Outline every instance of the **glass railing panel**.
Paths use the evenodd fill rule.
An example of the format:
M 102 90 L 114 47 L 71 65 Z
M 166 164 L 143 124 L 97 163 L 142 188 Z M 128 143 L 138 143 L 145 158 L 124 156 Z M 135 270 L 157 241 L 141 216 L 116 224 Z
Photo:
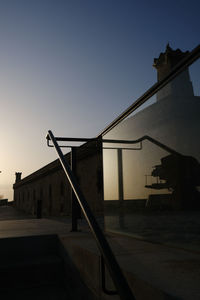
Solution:
M 200 144 L 199 140 L 200 126 L 200 99 L 199 95 L 200 89 L 200 61 L 198 60 L 177 76 L 124 120 L 104 135 L 103 139 L 123 140 L 125 143 L 103 143 L 105 224 L 107 230 L 118 232 L 150 241 L 186 248 L 200 250 L 199 234 L 200 222 Z M 130 144 L 127 140 L 134 141 L 141 138 L 141 141 Z

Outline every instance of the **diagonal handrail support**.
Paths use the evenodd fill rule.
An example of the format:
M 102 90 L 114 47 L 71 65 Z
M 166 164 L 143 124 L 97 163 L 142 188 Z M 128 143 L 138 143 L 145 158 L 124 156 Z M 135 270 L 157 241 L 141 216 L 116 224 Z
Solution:
M 111 276 L 119 295 L 122 300 L 135 300 L 135 299 L 118 263 L 107 241 L 95 218 L 85 198 L 71 169 L 69 165 L 65 159 L 63 154 L 52 132 L 49 129 L 47 139 L 50 139 L 52 142 L 58 155 L 60 162 L 67 177 L 76 197 L 90 228 L 97 243 L 99 250 L 103 257 Z

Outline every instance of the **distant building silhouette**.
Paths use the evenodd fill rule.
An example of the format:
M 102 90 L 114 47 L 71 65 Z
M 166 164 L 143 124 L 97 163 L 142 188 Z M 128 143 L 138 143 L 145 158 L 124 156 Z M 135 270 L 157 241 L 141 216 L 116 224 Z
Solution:
M 71 190 L 66 177 L 59 161 L 56 160 L 51 163 L 36 171 L 25 178 L 21 179 L 21 173 L 16 173 L 16 180 L 13 186 L 14 190 L 14 199 L 15 207 L 39 217 L 44 216 L 48 216 L 71 215 Z M 77 176 L 81 187 L 93 211 L 97 215 L 103 215 L 103 187 L 102 164 L 102 151 L 101 146 L 99 146 L 95 143 L 89 143 L 79 148 L 77 152 Z M 70 157 L 71 153 L 65 154 L 65 156 L 70 164 Z

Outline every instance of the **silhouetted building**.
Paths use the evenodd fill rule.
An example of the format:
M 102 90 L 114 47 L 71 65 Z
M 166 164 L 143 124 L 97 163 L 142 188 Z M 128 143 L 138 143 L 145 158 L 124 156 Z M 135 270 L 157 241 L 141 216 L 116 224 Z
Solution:
M 26 177 L 21 180 L 21 173 L 16 173 L 16 181 L 13 186 L 14 190 L 14 201 L 16 207 L 34 215 L 42 215 L 46 216 L 51 215 L 55 216 L 62 215 L 71 215 L 71 189 L 66 177 L 59 161 L 56 160 Z M 96 215 L 103 215 L 103 186 L 102 167 L 102 148 L 96 143 L 89 143 L 82 146 L 77 149 L 77 177 L 82 190 L 89 203 L 91 208 Z M 71 152 L 65 155 L 68 162 L 70 163 Z

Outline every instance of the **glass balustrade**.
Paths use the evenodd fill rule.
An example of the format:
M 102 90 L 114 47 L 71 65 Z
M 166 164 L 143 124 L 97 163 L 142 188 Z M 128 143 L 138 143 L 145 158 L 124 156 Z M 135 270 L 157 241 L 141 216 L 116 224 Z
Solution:
M 172 80 L 125 119 L 104 135 L 102 139 L 114 139 L 116 143 L 103 143 L 104 196 L 105 222 L 106 230 L 130 235 L 140 239 L 196 250 L 200 250 L 199 234 L 200 230 L 200 141 L 199 137 L 200 129 L 200 61 L 199 59 Z M 133 141 L 140 140 L 131 144 L 125 141 Z M 123 139 L 123 143 L 116 142 Z

